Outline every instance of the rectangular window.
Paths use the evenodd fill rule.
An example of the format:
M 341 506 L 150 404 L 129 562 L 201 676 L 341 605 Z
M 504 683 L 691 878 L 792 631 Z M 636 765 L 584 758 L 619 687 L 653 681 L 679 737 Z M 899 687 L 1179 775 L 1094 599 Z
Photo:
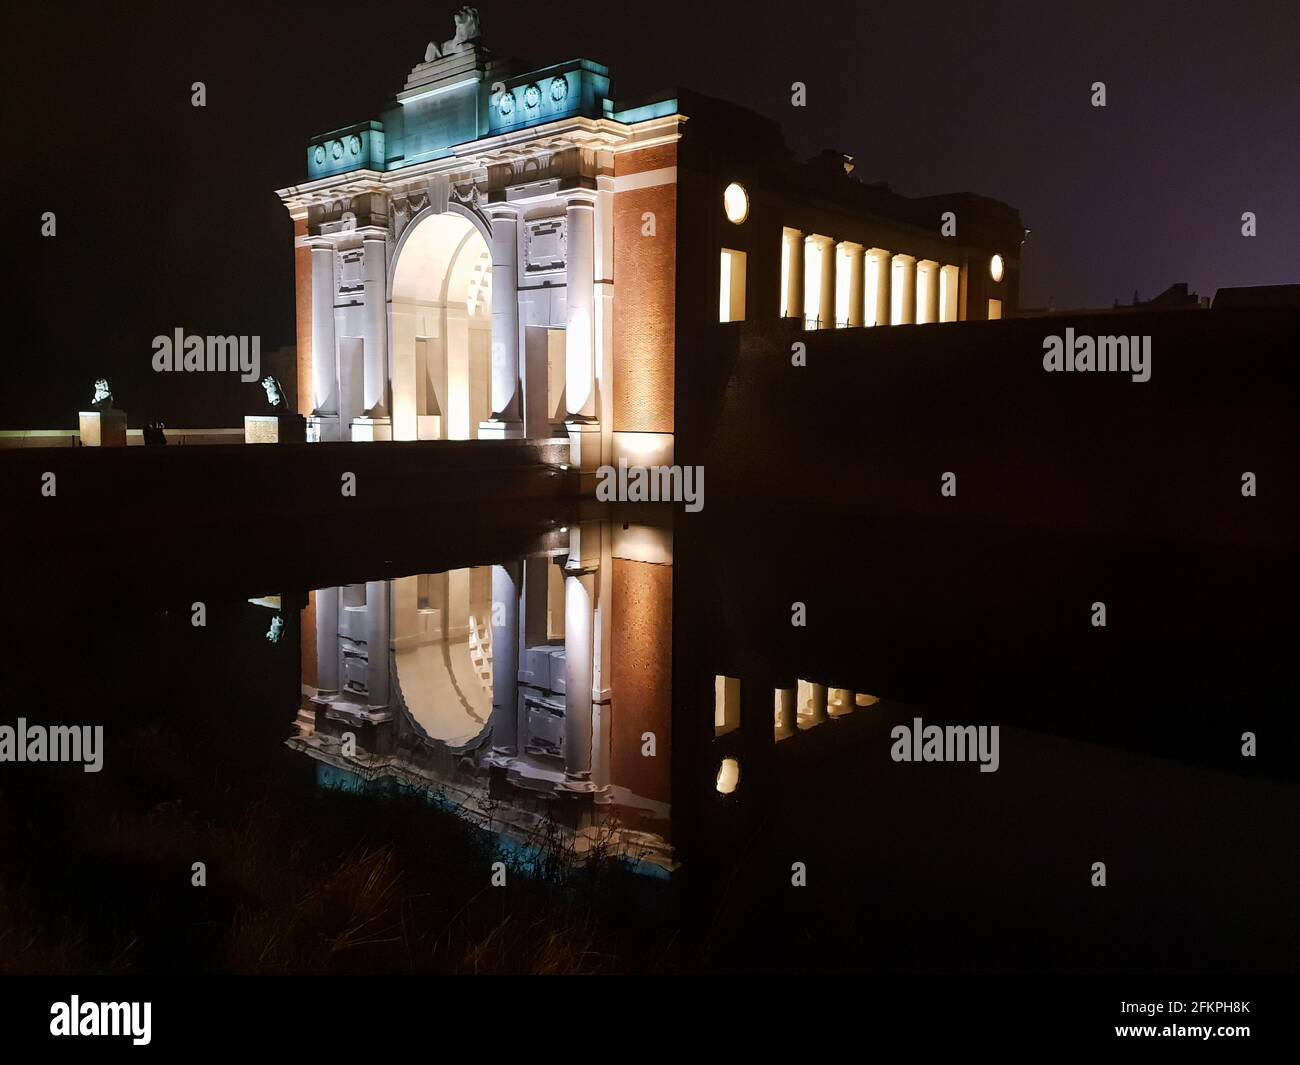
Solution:
M 997 299 L 989 299 L 988 304 L 988 320 L 998 320 L 1002 318 L 1002 301 Z
M 728 322 L 745 320 L 746 256 L 744 252 L 728 249 L 722 249 L 720 257 L 720 277 L 719 322 Z

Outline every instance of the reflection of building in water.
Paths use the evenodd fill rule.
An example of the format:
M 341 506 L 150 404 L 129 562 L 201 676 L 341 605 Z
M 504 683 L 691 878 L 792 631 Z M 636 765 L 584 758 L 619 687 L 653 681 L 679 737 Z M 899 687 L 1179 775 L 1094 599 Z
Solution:
M 648 527 L 589 522 L 563 530 L 548 553 L 504 563 L 316 590 L 302 625 L 306 702 L 290 745 L 354 777 L 323 771 L 330 779 L 403 785 L 433 791 L 488 827 L 526 843 L 546 831 L 549 818 L 573 828 L 579 852 L 599 840 L 650 870 L 671 868 L 668 825 L 670 791 L 672 534 Z

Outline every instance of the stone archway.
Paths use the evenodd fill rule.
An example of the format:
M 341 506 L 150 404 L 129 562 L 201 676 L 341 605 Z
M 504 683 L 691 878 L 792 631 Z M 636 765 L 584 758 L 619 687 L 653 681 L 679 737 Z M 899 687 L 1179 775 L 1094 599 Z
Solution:
M 409 224 L 395 253 L 391 285 L 390 321 L 393 439 L 475 439 L 491 412 L 492 259 L 488 243 L 477 224 L 458 212 L 428 213 Z

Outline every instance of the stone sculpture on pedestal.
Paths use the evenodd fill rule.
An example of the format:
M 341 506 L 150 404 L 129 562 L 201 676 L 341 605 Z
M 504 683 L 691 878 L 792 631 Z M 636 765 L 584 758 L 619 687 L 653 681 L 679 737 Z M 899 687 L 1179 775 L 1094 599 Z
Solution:
M 114 409 L 112 392 L 105 378 L 98 378 L 94 384 L 94 392 L 90 409 L 79 412 L 79 431 L 81 446 L 125 446 L 127 441 L 127 424 L 125 412 Z
M 260 382 L 272 413 L 259 415 L 249 415 L 245 417 L 245 443 L 306 443 L 306 418 L 290 411 L 280 382 L 273 375 L 267 375 Z

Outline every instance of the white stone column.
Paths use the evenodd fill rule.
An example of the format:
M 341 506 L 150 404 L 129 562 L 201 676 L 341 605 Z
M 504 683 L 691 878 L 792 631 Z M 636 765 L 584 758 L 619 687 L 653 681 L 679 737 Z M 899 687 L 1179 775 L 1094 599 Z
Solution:
M 595 255 L 595 194 L 583 191 L 568 195 L 566 206 L 566 410 L 570 419 L 594 420 L 595 412 L 595 323 L 594 319 Z
M 784 289 L 782 296 L 782 305 L 783 317 L 790 318 L 802 317 L 803 291 L 803 282 L 802 275 L 804 242 L 801 232 L 785 226 L 782 235 L 782 248 Z
M 335 299 L 336 291 L 335 268 L 336 254 L 332 244 L 311 246 L 312 272 L 312 417 L 317 418 L 321 440 L 338 439 L 341 434 L 339 419 L 339 377 L 335 325 Z
M 919 325 L 939 322 L 939 264 L 935 260 L 923 259 L 918 262 L 916 269 L 917 287 L 915 320 Z
M 491 252 L 492 262 L 492 282 L 491 293 L 492 315 L 491 354 L 491 418 L 479 426 L 479 438 L 518 438 L 523 436 L 519 314 L 518 292 L 517 211 L 514 206 L 494 205 L 489 210 L 492 232 Z
M 833 239 L 829 237 L 819 237 L 819 248 L 822 264 L 822 280 L 818 313 L 821 329 L 834 329 L 836 324 L 835 317 L 836 271 L 836 248 Z
M 339 690 L 339 670 L 340 658 L 338 642 L 339 621 L 338 617 L 339 603 L 339 587 L 327 587 L 314 590 L 315 606 L 316 672 L 316 687 L 323 694 L 333 694 Z
M 366 582 L 366 607 L 365 626 L 367 650 L 366 684 L 368 693 L 367 702 L 370 707 L 386 707 L 389 703 L 390 621 L 389 612 L 389 583 L 386 579 Z
M 519 650 L 519 601 L 523 566 L 516 561 L 505 565 L 494 565 L 492 572 L 492 653 L 493 677 L 492 744 L 495 749 L 511 754 L 517 752 L 517 721 Z
M 386 245 L 383 237 L 367 237 L 364 241 L 363 281 L 365 305 L 363 323 L 363 417 L 379 420 L 388 418 L 387 394 L 388 376 L 386 278 Z
M 613 581 L 612 531 L 609 521 L 582 524 L 583 554 L 592 561 L 599 557 L 599 570 L 595 575 L 595 601 L 593 634 L 592 699 L 592 781 L 598 788 L 605 789 L 602 801 L 609 800 L 608 788 L 611 783 L 613 607 L 612 599 Z

